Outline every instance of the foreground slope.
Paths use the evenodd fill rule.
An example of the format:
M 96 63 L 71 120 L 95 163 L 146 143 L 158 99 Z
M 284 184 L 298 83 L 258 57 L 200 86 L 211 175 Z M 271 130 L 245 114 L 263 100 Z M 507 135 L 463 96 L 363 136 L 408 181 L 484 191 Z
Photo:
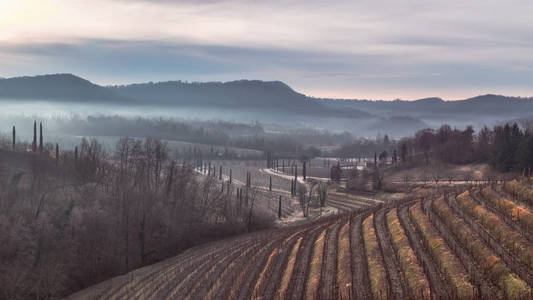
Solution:
M 498 186 L 479 186 L 464 190 L 444 190 L 418 198 L 369 208 L 346 214 L 326 218 L 308 224 L 254 233 L 193 248 L 175 257 L 154 265 L 140 269 L 72 295 L 71 299 L 258 299 L 509 299 L 531 299 L 533 282 L 533 244 L 531 223 L 533 214 L 530 203 L 533 199 L 531 183 L 514 181 Z

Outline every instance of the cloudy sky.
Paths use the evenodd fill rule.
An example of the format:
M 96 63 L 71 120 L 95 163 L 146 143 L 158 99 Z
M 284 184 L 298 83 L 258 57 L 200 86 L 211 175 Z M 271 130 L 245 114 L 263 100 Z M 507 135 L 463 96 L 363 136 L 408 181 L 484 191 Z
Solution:
M 327 97 L 387 99 L 412 99 L 433 96 L 455 99 L 488 93 L 527 96 L 533 96 L 533 0 L 430 0 L 382 1 L 378 0 L 322 1 L 272 0 L 268 1 L 162 0 L 0 0 L 0 76 L 5 77 L 51 73 L 73 73 L 100 84 L 119 84 L 133 82 L 172 80 L 197 81 L 224 81 L 240 79 L 282 80 L 299 92 L 312 96 Z

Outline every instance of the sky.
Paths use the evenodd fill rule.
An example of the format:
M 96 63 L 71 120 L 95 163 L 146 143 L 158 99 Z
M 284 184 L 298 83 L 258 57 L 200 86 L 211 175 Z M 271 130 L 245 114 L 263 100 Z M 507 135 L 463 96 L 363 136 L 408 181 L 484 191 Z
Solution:
M 0 76 L 7 77 L 55 73 L 73 73 L 96 83 L 105 85 L 138 82 L 175 80 L 192 81 L 226 81 L 244 79 L 281 80 L 299 92 L 316 97 L 371 99 L 415 99 L 435 96 L 453 100 L 489 93 L 533 97 L 533 0 L 421 0 L 389 1 L 373 0 L 327 1 L 271 0 L 267 1 L 207 0 L 0 0 Z

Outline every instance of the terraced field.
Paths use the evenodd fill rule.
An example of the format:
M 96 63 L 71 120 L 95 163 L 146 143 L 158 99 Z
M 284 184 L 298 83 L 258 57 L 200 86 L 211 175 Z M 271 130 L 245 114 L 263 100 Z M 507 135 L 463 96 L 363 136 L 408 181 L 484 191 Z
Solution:
M 300 209 L 297 199 L 290 196 L 290 181 L 277 176 L 270 176 L 260 171 L 259 167 L 265 162 L 259 161 L 215 161 L 210 164 L 213 171 L 204 171 L 197 170 L 204 178 L 210 175 L 221 185 L 221 190 L 231 193 L 233 201 L 241 202 L 244 206 L 248 207 L 254 198 L 254 210 L 261 210 L 277 217 L 279 206 L 279 196 L 282 196 L 281 207 L 281 215 L 284 219 L 294 214 Z M 250 173 L 251 179 L 251 186 L 246 189 L 246 179 L 247 173 Z M 269 185 L 270 177 L 272 177 L 272 189 L 270 192 Z M 237 197 L 239 192 L 242 193 L 242 201 Z M 231 185 L 228 184 L 231 176 Z M 222 179 L 219 178 L 222 173 Z M 246 193 L 249 193 L 247 198 Z
M 327 196 L 327 205 L 337 208 L 339 211 L 346 212 L 373 207 L 383 204 L 384 201 L 377 198 L 369 193 L 365 194 L 362 193 L 358 194 L 352 194 L 337 192 L 330 189 Z
M 325 218 L 306 224 L 253 233 L 196 247 L 168 260 L 132 272 L 75 294 L 70 298 L 91 299 L 160 299 L 164 298 L 187 299 L 532 299 L 533 275 L 533 243 L 530 224 L 532 212 L 527 201 L 528 183 L 512 182 L 511 185 L 478 187 L 459 192 L 443 191 L 425 199 L 406 200 L 387 205 L 377 203 L 359 210 Z

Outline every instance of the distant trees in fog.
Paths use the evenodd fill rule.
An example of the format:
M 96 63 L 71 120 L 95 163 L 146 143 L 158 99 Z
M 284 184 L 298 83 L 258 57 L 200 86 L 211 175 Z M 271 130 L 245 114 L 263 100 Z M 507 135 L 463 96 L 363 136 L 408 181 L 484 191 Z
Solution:
M 448 125 L 443 125 L 437 130 L 425 129 L 418 132 L 412 137 L 403 139 L 399 142 L 399 151 L 401 160 L 405 161 L 414 156 L 422 157 L 427 163 L 429 159 L 436 159 L 443 162 L 455 164 L 463 164 L 477 162 L 487 162 L 500 171 L 529 171 L 533 166 L 533 135 L 529 129 L 522 129 L 517 123 L 500 126 L 495 126 L 492 130 L 487 127 L 483 128 L 476 133 L 470 125 L 465 130 L 453 129 Z

